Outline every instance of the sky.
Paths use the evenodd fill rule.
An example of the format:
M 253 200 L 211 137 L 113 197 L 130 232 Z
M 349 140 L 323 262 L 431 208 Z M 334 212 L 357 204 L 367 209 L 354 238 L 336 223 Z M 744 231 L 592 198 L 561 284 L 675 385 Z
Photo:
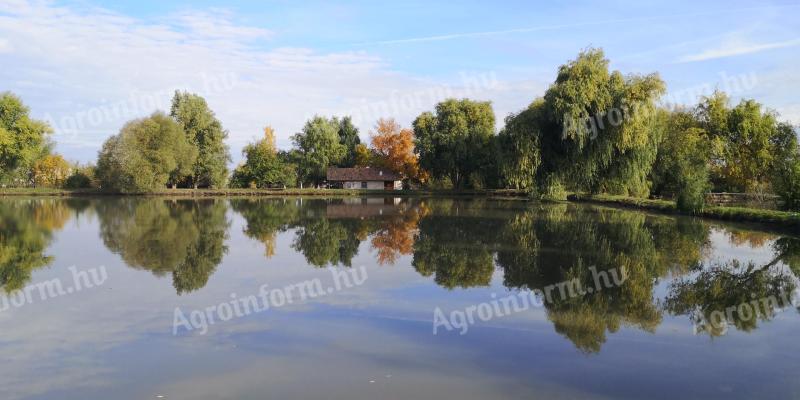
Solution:
M 800 1 L 558 1 L 291 1 L 287 0 L 257 1 L 50 1 L 0 0 L 0 91 L 11 91 L 22 98 L 35 118 L 47 120 L 55 130 L 56 150 L 68 159 L 83 162 L 94 161 L 101 144 L 127 121 L 146 116 L 157 110 L 167 111 L 174 90 L 187 90 L 204 96 L 228 132 L 233 166 L 241 160 L 241 147 L 261 137 L 264 125 L 275 128 L 278 148 L 291 148 L 291 138 L 312 115 L 351 115 L 365 141 L 378 118 L 391 117 L 407 127 L 419 113 L 432 109 L 436 103 L 450 97 L 492 101 L 499 130 L 508 114 L 519 111 L 543 94 L 556 75 L 557 68 L 590 47 L 603 48 L 613 68 L 627 74 L 659 73 L 669 90 L 661 102 L 690 105 L 716 88 L 729 92 L 734 101 L 751 97 L 778 113 L 781 119 L 800 125 L 800 72 Z

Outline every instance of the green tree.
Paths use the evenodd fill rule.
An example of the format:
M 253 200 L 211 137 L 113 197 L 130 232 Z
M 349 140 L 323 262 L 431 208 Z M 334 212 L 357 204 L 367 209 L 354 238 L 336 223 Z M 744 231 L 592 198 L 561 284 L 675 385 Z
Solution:
M 491 157 L 490 145 L 495 129 L 495 116 L 490 102 L 479 102 L 466 99 L 458 100 L 450 99 L 436 104 L 435 113 L 426 112 L 417 117 L 413 124 L 416 150 L 419 155 L 419 163 L 422 169 L 429 171 L 432 177 L 436 179 L 448 178 L 455 187 L 460 188 L 482 181 L 481 170 L 489 164 Z
M 705 131 L 701 128 L 691 112 L 684 109 L 678 109 L 671 111 L 661 110 L 662 140 L 659 146 L 656 161 L 651 172 L 650 178 L 653 185 L 651 192 L 675 198 L 679 209 L 693 213 L 701 211 L 705 204 L 705 195 L 711 188 L 709 166 L 712 154 L 712 145 Z
M 30 118 L 30 109 L 25 106 L 20 98 L 9 92 L 1 92 L 0 97 L 0 178 L 7 180 L 13 177 L 15 171 L 19 168 L 31 167 L 36 160 L 48 153 L 50 145 L 47 137 L 53 132 L 47 123 Z
M 541 162 L 541 147 L 539 142 L 541 134 L 540 123 L 543 119 L 544 103 L 543 99 L 537 99 L 526 109 L 516 114 L 509 115 L 505 121 L 505 126 L 497 136 L 497 145 L 500 174 L 505 185 L 518 189 L 531 189 L 535 187 L 537 171 Z
M 173 97 L 170 114 L 180 125 L 188 140 L 197 150 L 197 156 L 189 173 L 173 179 L 179 182 L 196 187 L 223 187 L 227 178 L 227 164 L 230 160 L 229 148 L 224 142 L 228 134 L 202 97 L 198 95 L 185 92 L 176 91 Z
M 346 150 L 345 156 L 339 164 L 340 167 L 352 167 L 356 166 L 357 158 L 357 146 L 361 143 L 358 129 L 353 125 L 351 117 L 347 116 L 339 120 L 335 118 L 333 120 L 338 122 L 338 134 L 340 139 L 340 143 L 345 146 Z
M 546 119 L 542 125 L 541 144 L 542 148 L 541 185 L 565 184 L 573 189 L 641 196 L 649 194 L 647 177 L 655 158 L 659 139 L 656 127 L 655 101 L 666 91 L 664 83 L 657 74 L 643 75 L 624 75 L 618 71 L 609 71 L 609 63 L 601 49 L 590 49 L 580 53 L 576 59 L 560 67 L 555 81 L 545 93 L 544 104 Z
M 92 165 L 81 166 L 76 164 L 72 169 L 72 173 L 66 180 L 64 184 L 65 188 L 73 189 L 92 188 L 96 187 L 97 183 L 95 178 L 96 174 L 96 167 Z
M 773 168 L 772 185 L 773 189 L 783 202 L 783 208 L 794 211 L 800 211 L 800 152 L 795 151 L 795 153 L 784 158 Z
M 103 188 L 125 192 L 146 192 L 164 189 L 168 182 L 175 184 L 174 177 L 183 175 L 190 172 L 197 156 L 196 148 L 189 143 L 179 125 L 163 113 L 157 112 L 149 117 L 132 121 L 123 126 L 119 134 L 111 137 L 105 142 L 98 156 L 97 174 Z
M 243 188 L 250 187 L 257 187 L 261 188 L 270 187 L 275 185 L 294 186 L 296 178 L 295 165 L 283 162 L 274 145 L 274 140 L 272 136 L 268 134 L 265 138 L 245 146 L 242 152 L 245 157 L 245 163 L 236 168 L 231 178 L 231 186 Z
M 765 190 L 768 185 L 771 171 L 770 167 L 781 161 L 779 155 L 786 154 L 786 125 L 778 122 L 776 114 L 769 110 L 765 110 L 762 105 L 753 100 L 743 100 L 731 109 L 728 95 L 718 91 L 702 99 L 696 110 L 697 117 L 701 126 L 707 133 L 713 145 L 712 166 L 712 180 L 717 191 L 749 192 Z
M 318 115 L 306 122 L 301 132 L 293 135 L 292 140 L 298 151 L 299 162 L 298 167 L 303 181 L 318 184 L 325 180 L 328 167 L 337 165 L 345 158 L 347 149 L 340 141 L 339 132 L 339 123 L 334 119 L 327 119 Z

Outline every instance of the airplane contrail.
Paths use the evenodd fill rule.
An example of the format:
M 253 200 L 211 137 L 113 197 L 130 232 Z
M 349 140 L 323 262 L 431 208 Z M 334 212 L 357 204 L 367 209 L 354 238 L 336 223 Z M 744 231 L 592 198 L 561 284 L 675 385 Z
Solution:
M 710 12 L 678 14 L 644 17 L 625 18 L 562 24 L 548 25 L 502 30 L 445 34 L 432 36 L 365 42 L 353 44 L 355 46 L 387 45 L 408 43 L 441 41 L 457 39 L 491 36 L 519 33 L 525 33 L 539 31 L 591 26 L 631 22 L 641 22 L 664 19 L 685 17 L 694 17 L 733 13 L 764 9 L 765 7 L 749 7 L 747 8 L 731 9 L 727 10 Z M 800 7 L 800 4 L 793 4 L 789 5 L 784 5 L 767 7 L 771 9 Z

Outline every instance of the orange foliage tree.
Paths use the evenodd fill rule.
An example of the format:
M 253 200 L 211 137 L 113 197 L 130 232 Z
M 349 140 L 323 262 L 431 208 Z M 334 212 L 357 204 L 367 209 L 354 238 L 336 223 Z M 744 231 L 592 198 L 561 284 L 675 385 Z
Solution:
M 377 254 L 377 260 L 380 265 L 393 265 L 401 255 L 408 255 L 413 254 L 413 248 L 418 229 L 420 219 L 426 216 L 430 211 L 424 204 L 403 209 L 399 215 L 393 216 L 383 222 L 371 240 L 372 249 L 376 250 Z
M 379 166 L 384 167 L 402 175 L 407 178 L 423 181 L 425 180 L 424 173 L 419 169 L 418 157 L 414 150 L 414 134 L 411 129 L 403 128 L 393 119 L 382 119 L 377 120 L 374 132 L 370 132 L 371 144 L 373 150 L 376 158 L 375 163 L 380 164 Z

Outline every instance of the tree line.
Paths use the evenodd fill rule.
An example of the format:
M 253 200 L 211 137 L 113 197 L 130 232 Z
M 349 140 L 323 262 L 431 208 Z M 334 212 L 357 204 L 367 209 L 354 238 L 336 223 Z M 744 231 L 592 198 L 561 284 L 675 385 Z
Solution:
M 117 135 L 110 137 L 100 150 L 96 167 L 71 166 L 60 156 L 52 154 L 48 124 L 32 119 L 19 98 L 7 92 L 0 97 L 0 165 L 4 184 L 78 187 L 95 186 L 123 192 L 145 192 L 171 187 L 230 187 L 249 188 L 313 186 L 324 185 L 327 167 L 371 166 L 385 168 L 402 175 L 408 184 L 439 188 L 510 188 L 526 190 L 539 197 L 562 197 L 567 191 L 674 198 L 681 209 L 694 212 L 703 208 L 706 192 L 717 191 L 778 194 L 787 209 L 800 210 L 800 156 L 796 129 L 755 100 L 745 99 L 733 105 L 726 94 L 718 91 L 704 97 L 695 106 L 665 106 L 658 104 L 667 87 L 658 74 L 626 74 L 611 69 L 602 50 L 589 48 L 558 69 L 556 77 L 543 96 L 533 100 L 527 108 L 508 115 L 498 133 L 492 103 L 467 99 L 448 99 L 418 116 L 408 128 L 391 119 L 379 119 L 369 134 L 369 143 L 363 143 L 351 118 L 314 116 L 292 138 L 292 150 L 278 150 L 273 129 L 266 126 L 263 138 L 243 147 L 244 161 L 231 172 L 226 167 L 231 158 L 225 140 L 228 134 L 201 96 L 176 91 L 169 114 L 160 112 L 126 123 Z

